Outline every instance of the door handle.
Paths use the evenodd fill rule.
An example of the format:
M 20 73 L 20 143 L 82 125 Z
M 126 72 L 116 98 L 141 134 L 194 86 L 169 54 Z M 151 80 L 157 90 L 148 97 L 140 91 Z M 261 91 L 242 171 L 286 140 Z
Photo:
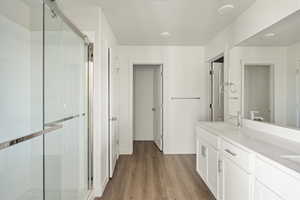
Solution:
M 218 160 L 218 172 L 221 173 L 222 171 L 222 160 Z
M 114 117 L 110 118 L 110 121 L 117 121 L 118 118 L 117 117 Z

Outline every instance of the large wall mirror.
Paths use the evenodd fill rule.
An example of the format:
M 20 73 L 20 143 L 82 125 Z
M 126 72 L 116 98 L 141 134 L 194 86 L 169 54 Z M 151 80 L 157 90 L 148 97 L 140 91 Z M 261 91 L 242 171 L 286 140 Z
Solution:
M 228 98 L 229 110 L 229 115 L 236 115 L 237 112 L 241 112 L 244 119 L 252 120 L 266 123 L 270 123 L 285 127 L 300 128 L 300 12 L 297 12 L 248 39 L 231 49 L 229 53 L 229 86 L 230 86 Z

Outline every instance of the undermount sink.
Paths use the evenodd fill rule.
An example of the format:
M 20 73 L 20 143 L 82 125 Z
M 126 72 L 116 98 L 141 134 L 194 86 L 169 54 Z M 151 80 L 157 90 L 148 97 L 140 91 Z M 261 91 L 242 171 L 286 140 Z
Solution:
M 295 162 L 300 163 L 300 155 L 283 155 L 279 157 Z

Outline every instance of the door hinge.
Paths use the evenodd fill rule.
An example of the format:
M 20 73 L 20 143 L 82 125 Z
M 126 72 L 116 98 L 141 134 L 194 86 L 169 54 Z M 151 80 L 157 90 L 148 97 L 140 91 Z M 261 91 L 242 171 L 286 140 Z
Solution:
M 222 160 L 218 160 L 218 172 L 221 173 L 222 171 Z
M 213 69 L 212 71 L 211 69 L 209 72 L 210 75 L 213 75 L 214 73 Z
M 201 155 L 204 157 L 206 157 L 206 147 L 202 145 L 201 146 Z
M 90 43 L 88 46 L 88 61 L 93 62 L 94 60 L 94 47 L 93 43 Z
M 210 103 L 209 108 L 212 109 L 212 104 L 211 105 Z
M 160 72 L 161 76 L 163 76 L 163 72 Z

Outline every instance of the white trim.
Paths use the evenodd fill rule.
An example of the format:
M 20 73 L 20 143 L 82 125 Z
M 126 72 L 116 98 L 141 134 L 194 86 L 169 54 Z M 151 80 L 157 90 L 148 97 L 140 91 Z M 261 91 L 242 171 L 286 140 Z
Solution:
M 297 60 L 296 69 L 296 92 L 295 90 L 296 96 L 296 107 L 297 105 L 296 112 L 296 117 L 297 123 L 296 121 L 297 127 L 298 128 L 300 128 L 300 76 L 299 78 L 300 74 L 300 60 Z
M 208 58 L 206 62 L 210 64 L 211 63 L 225 56 L 225 51 L 222 52 L 211 58 Z
M 103 182 L 102 185 L 101 191 L 102 189 L 101 194 L 102 195 L 98 197 L 102 197 L 107 185 L 109 181 L 109 179 L 110 178 L 106 177 Z
M 87 198 L 85 199 L 90 200 L 94 200 L 95 196 L 96 198 L 95 193 L 93 189 L 92 191 L 89 192 L 91 193 L 89 193 Z
M 129 71 L 129 116 L 130 124 L 129 128 L 131 135 L 132 145 L 131 152 L 128 153 L 131 154 L 133 153 L 133 143 L 134 137 L 133 139 L 134 134 L 133 125 L 134 127 L 133 112 L 133 107 L 134 109 L 133 100 L 134 96 L 133 91 L 133 83 L 134 85 L 133 79 L 133 75 L 134 71 L 133 69 L 135 65 L 147 65 L 160 66 L 160 68 L 163 72 L 164 63 L 160 62 L 138 62 L 132 61 L 128 64 L 130 64 Z M 165 100 L 165 96 L 164 92 L 163 93 L 163 113 L 162 126 L 164 127 L 163 134 L 163 147 L 162 152 L 164 152 L 165 148 L 165 128 L 166 124 L 164 119 L 166 114 L 165 107 L 166 102 Z M 165 90 L 164 86 L 165 84 L 164 76 L 163 78 L 162 91 L 166 91 Z

